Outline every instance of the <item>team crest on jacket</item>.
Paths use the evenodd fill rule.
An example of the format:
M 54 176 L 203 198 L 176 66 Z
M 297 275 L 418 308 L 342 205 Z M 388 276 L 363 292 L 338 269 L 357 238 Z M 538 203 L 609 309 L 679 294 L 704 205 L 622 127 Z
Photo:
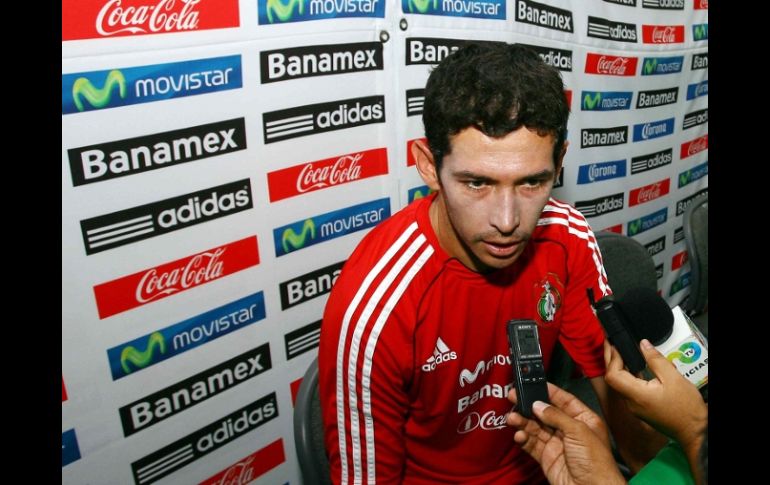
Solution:
M 548 273 L 540 282 L 535 285 L 536 294 L 539 293 L 539 297 L 536 304 L 536 312 L 542 323 L 547 324 L 554 321 L 557 313 L 562 304 L 561 290 L 563 290 L 563 286 L 560 281 L 557 275 L 553 273 Z

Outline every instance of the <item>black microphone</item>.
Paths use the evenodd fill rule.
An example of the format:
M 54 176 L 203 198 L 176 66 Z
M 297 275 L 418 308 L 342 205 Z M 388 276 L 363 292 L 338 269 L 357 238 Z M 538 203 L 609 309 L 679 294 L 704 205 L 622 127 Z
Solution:
M 631 373 L 637 374 L 646 368 L 646 362 L 639 349 L 640 338 L 636 336 L 622 308 L 615 300 L 613 295 L 606 296 L 595 302 L 593 292 L 590 287 L 587 291 L 589 300 L 594 309 L 599 320 L 604 329 L 609 341 L 619 352 L 625 365 Z
M 684 312 L 677 306 L 671 309 L 665 300 L 653 290 L 641 287 L 628 290 L 623 296 L 623 300 L 616 303 L 626 317 L 630 332 L 641 339 L 645 338 L 651 342 L 656 349 L 675 365 L 679 372 L 697 387 L 701 388 L 708 383 L 708 351 L 707 340 Z

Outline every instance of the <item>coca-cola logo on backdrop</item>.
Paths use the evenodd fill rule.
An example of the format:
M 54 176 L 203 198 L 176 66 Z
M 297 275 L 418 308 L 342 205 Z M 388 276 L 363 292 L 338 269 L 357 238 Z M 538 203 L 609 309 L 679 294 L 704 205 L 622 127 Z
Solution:
M 643 43 L 659 44 L 684 43 L 684 25 L 642 25 L 642 35 Z
M 239 26 L 238 0 L 62 0 L 62 41 L 72 40 L 195 31 L 235 27 Z
M 634 189 L 629 192 L 629 207 L 630 207 L 652 201 L 668 194 L 670 190 L 670 179 L 668 178 Z
M 585 72 L 589 74 L 594 74 L 618 76 L 635 76 L 638 61 L 637 57 L 616 56 L 592 53 L 587 53 Z
M 204 251 L 193 255 L 94 286 L 94 293 L 100 320 L 102 319 L 210 282 L 250 267 L 259 264 L 259 256 L 256 235 Z
M 306 193 L 381 175 L 388 174 L 387 148 L 377 148 L 305 163 L 268 173 L 268 186 L 271 203 Z

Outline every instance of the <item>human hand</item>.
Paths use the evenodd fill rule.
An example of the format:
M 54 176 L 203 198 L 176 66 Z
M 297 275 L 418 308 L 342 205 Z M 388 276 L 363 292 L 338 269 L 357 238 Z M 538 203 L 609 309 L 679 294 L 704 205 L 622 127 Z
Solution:
M 675 366 L 656 350 L 648 340 L 644 339 L 639 343 L 642 354 L 655 378 L 649 381 L 638 378 L 626 370 L 619 352 L 605 340 L 604 356 L 607 369 L 605 376 L 606 383 L 626 400 L 629 410 L 669 437 L 679 442 L 685 448 L 699 445 L 702 432 L 707 422 L 708 409 L 696 387 L 678 372 Z
M 507 424 L 518 428 L 513 440 L 518 444 L 539 463 L 550 483 L 556 485 L 620 484 L 625 483 L 610 450 L 609 435 L 602 419 L 576 397 L 555 385 L 548 383 L 548 389 L 551 405 L 536 401 L 533 405 L 533 413 L 538 420 L 528 419 L 516 412 L 508 413 Z M 511 402 L 517 403 L 515 390 L 510 390 L 508 397 Z

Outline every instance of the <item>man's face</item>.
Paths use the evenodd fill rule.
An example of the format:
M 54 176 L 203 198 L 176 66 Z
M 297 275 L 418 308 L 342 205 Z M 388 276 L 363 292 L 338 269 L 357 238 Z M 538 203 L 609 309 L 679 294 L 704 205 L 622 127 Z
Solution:
M 541 213 L 549 198 L 555 177 L 560 168 L 563 151 L 556 168 L 553 159 L 554 136 L 542 137 L 526 128 L 521 128 L 501 138 L 491 138 L 474 128 L 467 128 L 451 138 L 451 154 L 444 156 L 440 173 L 436 174 L 440 195 L 431 208 L 431 219 L 442 247 L 473 271 L 484 273 L 506 267 L 514 263 L 522 253 L 535 228 Z

